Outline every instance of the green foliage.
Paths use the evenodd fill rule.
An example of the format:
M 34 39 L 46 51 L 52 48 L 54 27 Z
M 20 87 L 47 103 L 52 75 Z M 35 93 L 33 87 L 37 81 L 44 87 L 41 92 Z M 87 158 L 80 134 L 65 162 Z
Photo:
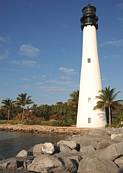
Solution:
M 4 112 L 5 111 L 7 115 L 7 119 L 9 120 L 13 110 L 15 106 L 14 103 L 15 105 L 15 101 L 14 101 L 9 98 L 8 98 L 4 100 L 2 100 L 2 108 L 4 108 Z
M 22 118 L 21 116 L 22 121 L 23 121 L 25 110 L 25 106 L 28 105 L 29 105 L 33 103 L 31 99 L 31 96 L 28 96 L 27 93 L 22 93 L 17 95 L 19 96 L 16 98 L 16 104 L 20 106 L 21 106 L 22 110 Z
M 31 96 L 27 96 L 27 93 L 20 93 L 22 94 L 18 94 L 17 101 L 16 102 L 17 104 L 22 106 L 25 107 L 25 106 L 33 103 L 31 99 Z
M 114 120 L 113 118 L 112 126 L 115 127 L 123 127 L 123 112 L 120 112 Z
M 69 98 L 67 102 L 57 102 L 57 103 L 53 105 L 49 105 L 45 104 L 43 105 L 39 105 L 33 104 L 32 107 L 31 107 L 27 109 L 26 106 L 33 103 L 31 99 L 31 96 L 28 96 L 27 93 L 22 93 L 17 96 L 16 101 L 12 101 L 11 99 L 7 99 L 2 101 L 3 105 L 0 110 L 0 119 L 2 119 L 2 121 L 0 121 L 0 123 L 20 124 L 34 125 L 33 124 L 45 125 L 54 126 L 67 126 L 74 125 L 76 120 L 77 111 L 78 101 L 79 91 L 74 91 L 74 92 L 70 94 L 70 100 Z M 10 119 L 9 121 L 9 117 L 7 121 L 6 120 L 7 118 L 6 117 L 7 111 L 5 110 L 9 110 Z
M 2 101 L 2 105 L 0 111 L 0 124 L 6 124 L 4 123 L 15 124 L 38 125 L 55 126 L 68 126 L 75 125 L 76 123 L 76 119 L 78 103 L 79 91 L 77 90 L 78 91 L 73 91 L 70 95 L 70 97 L 67 102 L 58 102 L 55 104 L 51 105 L 45 104 L 41 105 L 33 104 L 30 108 L 25 106 L 33 103 L 31 99 L 31 96 L 28 96 L 27 93 L 23 93 L 19 94 L 16 100 L 14 101 L 9 98 Z M 117 95 L 120 93 L 115 90 L 116 89 L 110 89 L 112 88 L 108 87 L 99 92 L 99 96 L 97 96 L 98 102 L 97 100 L 97 104 L 94 109 L 102 108 L 103 110 L 105 107 L 108 116 L 109 114 L 109 105 L 111 109 L 112 125 L 114 127 L 119 127 L 123 126 L 123 101 L 119 100 L 115 100 Z M 9 117 L 8 115 L 9 112 Z
M 110 126 L 111 126 L 112 120 L 112 110 L 115 109 L 115 108 L 118 104 L 118 99 L 117 101 L 115 100 L 118 94 L 119 94 L 119 90 L 117 93 L 115 88 L 111 89 L 110 87 L 111 86 L 107 87 L 106 88 L 101 90 L 100 92 L 99 90 L 99 95 L 97 96 L 98 102 L 97 100 L 97 105 L 93 108 L 96 109 L 100 109 L 98 108 L 105 109 L 107 116 L 107 121 L 108 121 Z

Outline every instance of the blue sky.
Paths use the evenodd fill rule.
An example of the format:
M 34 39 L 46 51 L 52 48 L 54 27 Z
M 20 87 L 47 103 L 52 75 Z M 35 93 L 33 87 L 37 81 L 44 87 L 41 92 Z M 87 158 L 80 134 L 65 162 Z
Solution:
M 82 7 L 89 3 L 94 4 L 97 8 L 97 14 L 99 18 L 99 28 L 97 33 L 98 39 L 99 57 L 101 66 L 102 82 L 104 87 L 109 85 L 114 88 L 121 91 L 120 97 L 123 98 L 123 22 L 123 0 L 112 0 L 104 1 L 94 0 L 90 1 L 86 0 L 10 0 L 0 0 L 0 100 L 9 97 L 15 99 L 18 93 L 25 92 L 32 96 L 32 99 L 39 104 L 46 103 L 50 104 L 55 103 L 58 101 L 64 101 L 68 99 L 69 95 L 73 90 L 77 90 L 79 86 L 81 59 L 82 33 L 80 29 L 80 20 Z

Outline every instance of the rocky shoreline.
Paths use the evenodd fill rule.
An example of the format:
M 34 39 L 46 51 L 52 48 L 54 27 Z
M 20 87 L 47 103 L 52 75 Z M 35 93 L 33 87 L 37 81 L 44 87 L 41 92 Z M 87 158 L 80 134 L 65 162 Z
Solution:
M 45 143 L 37 144 L 28 150 L 23 149 L 13 158 L 8 159 L 0 161 L 0 173 L 123 173 L 123 128 L 116 129 L 114 128 L 107 128 L 105 129 L 94 129 L 83 135 L 82 134 L 76 135 L 70 135 L 65 139 L 53 144 L 54 143 Z
M 84 129 L 73 127 L 63 127 L 49 126 L 33 125 L 27 125 L 19 124 L 15 125 L 7 124 L 0 124 L 0 130 L 3 131 L 1 130 L 12 131 L 24 132 L 35 133 L 51 133 L 49 134 L 53 133 L 66 134 L 71 134 L 69 135 L 76 134 L 84 134 L 88 133 L 89 130 L 88 129 Z

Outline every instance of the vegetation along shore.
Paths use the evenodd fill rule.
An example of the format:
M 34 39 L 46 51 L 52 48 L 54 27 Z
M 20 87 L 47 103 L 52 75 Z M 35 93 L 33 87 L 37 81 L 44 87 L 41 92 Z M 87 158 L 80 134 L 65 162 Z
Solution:
M 76 124 L 76 120 L 78 103 L 79 91 L 77 90 L 78 91 L 73 91 L 67 101 L 63 102 L 58 102 L 55 104 L 50 105 L 46 104 L 41 104 L 41 105 L 34 103 L 30 96 L 26 93 L 17 94 L 19 95 L 14 99 L 8 98 L 4 99 L 1 101 L 0 114 L 0 124 L 20 124 L 27 125 L 58 126 L 62 127 L 65 126 L 75 126 Z M 123 126 L 123 101 L 121 100 L 117 100 L 117 95 L 120 93 L 116 89 L 109 86 L 99 91 L 99 95 L 97 98 L 97 105 L 93 108 L 95 109 L 102 108 L 100 109 L 105 109 L 107 121 L 107 124 L 110 126 L 119 127 Z

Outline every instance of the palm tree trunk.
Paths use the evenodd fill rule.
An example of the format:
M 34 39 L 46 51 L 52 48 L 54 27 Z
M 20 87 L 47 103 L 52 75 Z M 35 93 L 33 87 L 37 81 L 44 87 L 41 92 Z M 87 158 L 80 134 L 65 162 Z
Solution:
M 8 108 L 8 122 L 10 118 L 10 110 Z
M 111 107 L 109 107 L 109 125 L 110 127 L 112 123 L 111 116 Z

